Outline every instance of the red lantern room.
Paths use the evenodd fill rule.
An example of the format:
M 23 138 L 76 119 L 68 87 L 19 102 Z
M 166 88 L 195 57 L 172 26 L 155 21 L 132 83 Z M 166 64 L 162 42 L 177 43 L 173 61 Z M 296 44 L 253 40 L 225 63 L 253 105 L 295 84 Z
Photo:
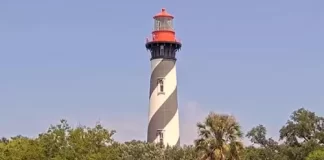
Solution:
M 173 21 L 174 17 L 170 14 L 163 8 L 161 12 L 157 14 L 153 17 L 154 19 L 154 28 L 152 34 L 151 40 L 147 40 L 149 41 L 154 42 L 177 42 L 176 35 L 175 37 L 175 32 L 173 26 Z
M 176 52 L 181 49 L 181 42 L 176 39 L 175 32 L 173 25 L 173 21 L 174 17 L 170 14 L 163 8 L 162 11 L 154 16 L 154 27 L 153 29 L 151 38 L 147 38 L 146 43 L 146 48 L 150 51 L 152 56 L 151 59 L 160 58 L 168 59 L 172 59 L 176 60 Z

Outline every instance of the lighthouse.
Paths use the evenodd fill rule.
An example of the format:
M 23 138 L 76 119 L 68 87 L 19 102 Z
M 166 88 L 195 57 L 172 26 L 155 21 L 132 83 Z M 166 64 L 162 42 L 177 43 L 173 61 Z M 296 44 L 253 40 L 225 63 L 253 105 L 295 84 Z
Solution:
M 154 26 L 151 37 L 146 39 L 146 48 L 150 51 L 151 59 L 150 57 L 151 65 L 150 87 L 149 96 L 149 120 L 147 138 L 147 142 L 160 143 L 171 146 L 180 145 L 179 112 L 178 108 L 177 91 L 176 57 L 176 53 L 181 49 L 181 43 L 176 38 L 173 22 L 174 17 L 163 8 L 162 11 L 153 17 L 154 21 Z

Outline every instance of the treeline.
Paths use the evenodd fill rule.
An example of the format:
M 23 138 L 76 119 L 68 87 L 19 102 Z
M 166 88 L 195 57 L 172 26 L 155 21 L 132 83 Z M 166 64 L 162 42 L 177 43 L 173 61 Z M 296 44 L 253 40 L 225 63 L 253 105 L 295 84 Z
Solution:
M 270 137 L 267 137 L 267 131 L 265 127 L 261 125 L 255 127 L 245 134 L 241 130 L 240 124 L 233 116 L 215 113 L 211 112 L 203 122 L 197 123 L 197 129 L 198 133 L 197 138 L 192 145 L 177 147 L 162 146 L 159 144 L 152 144 L 135 140 L 128 142 L 120 143 L 112 139 L 116 131 L 104 129 L 102 125 L 98 124 L 94 127 L 79 126 L 72 129 L 66 120 L 61 120 L 59 124 L 50 127 L 46 133 L 41 133 L 35 138 L 30 138 L 21 136 L 17 136 L 9 138 L 2 138 L 0 141 L 0 160 L 201 160 L 304 160 L 324 160 L 324 117 L 321 117 L 308 110 L 302 108 L 293 112 L 286 123 L 279 131 L 280 138 L 278 141 Z M 252 144 L 251 146 L 244 146 L 241 139 L 245 137 L 249 138 Z

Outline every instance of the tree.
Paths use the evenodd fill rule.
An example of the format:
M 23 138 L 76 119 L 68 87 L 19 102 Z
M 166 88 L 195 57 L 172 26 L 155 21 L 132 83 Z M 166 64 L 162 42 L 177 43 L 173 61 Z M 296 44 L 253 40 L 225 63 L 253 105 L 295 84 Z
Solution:
M 287 122 L 280 130 L 280 139 L 283 140 L 286 145 L 286 147 L 284 151 L 286 155 L 288 155 L 290 159 L 295 160 L 304 160 L 310 152 L 321 148 L 324 143 L 323 134 L 324 136 L 324 128 L 323 117 L 316 116 L 315 112 L 312 112 L 303 108 L 300 108 L 292 113 L 289 120 Z
M 270 138 L 266 138 L 266 128 L 261 125 L 255 127 L 249 132 L 248 132 L 247 136 L 251 141 L 252 143 L 257 145 L 257 147 L 251 146 L 245 148 L 244 159 L 249 160 L 263 160 L 267 159 L 272 160 L 272 159 L 281 160 L 304 160 L 308 156 L 315 150 L 319 150 L 323 148 L 323 138 L 324 132 L 323 117 L 318 116 L 313 112 L 307 110 L 303 108 L 300 108 L 292 113 L 289 120 L 287 122 L 280 130 L 280 138 L 283 142 L 282 145 Z
M 218 160 L 223 160 L 227 159 L 236 160 L 240 159 L 240 153 L 243 149 L 243 145 L 241 141 L 240 141 L 243 136 L 240 125 L 233 116 L 218 114 L 211 112 L 206 118 L 204 122 L 202 123 L 199 122 L 197 125 L 199 138 L 195 142 L 196 147 L 197 151 L 202 155 L 201 159 Z
M 44 149 L 44 153 L 47 158 L 52 159 L 71 159 L 73 158 L 69 151 L 68 150 L 69 148 L 67 139 L 68 133 L 68 132 L 71 128 L 67 122 L 66 120 L 60 120 L 60 124 L 58 124 L 55 126 L 51 125 L 47 132 L 45 133 L 39 134 L 39 136 L 38 140 L 39 140 L 41 145 Z
M 116 160 L 120 157 L 118 148 L 114 141 L 111 137 L 115 134 L 115 130 L 109 131 L 98 124 L 93 128 L 83 126 L 79 126 L 75 128 L 70 127 L 66 120 L 61 120 L 59 124 L 55 126 L 51 126 L 46 133 L 40 134 L 38 139 L 41 145 L 44 149 L 44 154 L 48 159 L 59 160 L 63 159 L 66 160 L 76 160 L 74 159 L 83 160 Z
M 280 130 L 280 143 L 271 138 L 267 138 L 267 130 L 263 125 L 259 125 L 251 129 L 246 135 L 253 144 L 244 148 L 241 141 L 242 133 L 239 124 L 233 116 L 218 114 L 211 112 L 202 123 L 197 123 L 198 133 L 198 137 L 194 142 L 195 145 L 183 146 L 166 147 L 159 144 L 151 143 L 135 140 L 123 143 L 116 142 L 113 138 L 115 131 L 106 129 L 101 125 L 97 123 L 94 127 L 78 126 L 73 128 L 68 124 L 66 120 L 61 120 L 58 124 L 50 126 L 47 132 L 39 134 L 37 138 L 30 138 L 18 135 L 14 137 L 0 139 L 0 160 L 133 160 L 137 159 L 146 160 L 195 160 L 199 159 L 208 160 L 316 160 L 323 159 L 324 153 L 324 118 L 316 115 L 314 112 L 302 108 L 293 112 L 287 122 Z
M 247 160 L 286 160 L 289 158 L 283 154 L 282 151 L 282 146 L 279 145 L 276 141 L 271 138 L 266 138 L 267 131 L 265 127 L 262 125 L 258 125 L 258 126 L 251 129 L 246 135 L 254 145 L 257 145 L 258 147 L 251 146 L 246 148 L 245 150 L 244 159 Z
M 280 131 L 280 138 L 281 140 L 285 140 L 285 143 L 289 144 L 291 146 L 300 146 L 301 143 L 306 142 L 312 140 L 317 140 L 319 143 L 324 144 L 324 118 L 316 115 L 315 112 L 312 112 L 303 108 L 302 108 L 293 112 L 286 124 L 286 125 L 281 128 Z
M 150 160 L 154 159 L 155 160 L 197 160 L 198 156 L 195 151 L 195 150 L 194 146 L 185 146 L 181 147 L 177 146 L 172 147 L 168 146 L 163 148 L 159 145 L 161 144 L 147 143 L 147 142 L 132 140 L 134 141 L 126 142 L 121 145 L 122 154 L 121 159 L 124 160 L 138 160 L 136 159 L 145 160 Z
M 16 136 L 5 142 L 0 142 L 0 160 L 37 160 L 44 159 L 44 155 L 42 153 L 42 149 L 38 141 L 36 140 L 21 136 Z
M 134 159 L 149 160 L 154 159 L 158 160 L 162 160 L 163 158 L 163 151 L 159 144 L 149 143 L 146 142 L 133 140 L 134 141 L 127 142 L 126 143 L 121 145 L 122 154 L 121 159 L 124 160 L 136 160 Z
M 188 146 L 186 145 L 182 147 L 177 146 L 171 147 L 167 147 L 164 151 L 164 159 L 167 160 L 196 160 L 198 159 L 198 155 L 196 151 L 194 146 L 190 145 Z
M 306 160 L 323 160 L 324 158 L 324 150 L 316 150 L 312 152 L 307 156 Z

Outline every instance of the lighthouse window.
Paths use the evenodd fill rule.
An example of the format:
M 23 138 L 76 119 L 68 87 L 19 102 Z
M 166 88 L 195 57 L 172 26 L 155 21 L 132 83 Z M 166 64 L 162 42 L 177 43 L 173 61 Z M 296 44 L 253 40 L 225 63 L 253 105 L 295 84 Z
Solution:
M 160 137 L 160 142 L 164 143 L 163 142 L 163 133 L 161 131 L 159 135 Z
M 171 18 L 163 17 L 159 17 L 161 18 L 156 18 L 154 24 L 154 30 L 173 30 L 173 25 L 172 20 Z
M 161 81 L 160 86 L 160 91 L 163 92 L 164 90 L 163 81 Z
M 159 78 L 158 81 L 158 94 L 164 93 L 164 79 L 163 78 Z
M 163 134 L 163 130 L 162 129 L 158 129 L 157 132 L 157 136 L 158 136 L 160 141 L 158 142 L 162 144 L 163 144 L 164 135 Z

